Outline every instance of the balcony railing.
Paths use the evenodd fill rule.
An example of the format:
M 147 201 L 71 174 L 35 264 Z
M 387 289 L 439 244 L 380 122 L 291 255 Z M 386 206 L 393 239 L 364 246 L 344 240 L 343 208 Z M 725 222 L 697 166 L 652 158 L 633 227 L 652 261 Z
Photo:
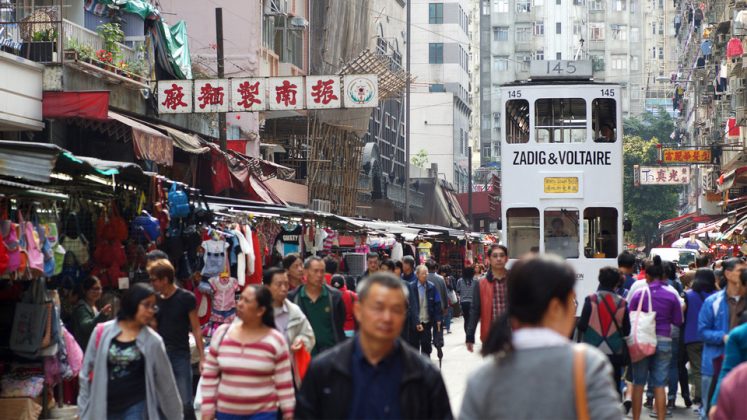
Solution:
M 104 39 L 97 33 L 76 24 L 68 20 L 62 19 L 64 49 L 68 49 L 75 45 L 90 47 L 95 51 L 104 50 Z M 134 62 L 139 59 L 137 51 L 123 44 L 119 44 L 122 61 L 129 62 Z

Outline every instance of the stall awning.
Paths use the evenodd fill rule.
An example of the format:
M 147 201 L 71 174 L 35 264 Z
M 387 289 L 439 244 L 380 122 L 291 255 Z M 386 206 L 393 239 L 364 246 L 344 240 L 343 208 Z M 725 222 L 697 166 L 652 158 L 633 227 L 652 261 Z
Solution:
M 744 186 L 747 185 L 747 166 L 743 166 L 723 174 L 719 177 L 718 181 L 718 190 L 722 192 L 731 188 Z
M 0 175 L 5 176 L 39 182 L 48 183 L 59 153 L 63 150 L 57 146 L 52 144 L 9 141 L 0 141 Z
M 83 118 L 95 120 L 107 120 L 108 117 L 109 91 L 64 92 L 43 91 L 42 110 L 44 118 Z
M 744 229 L 747 222 L 747 216 L 745 216 L 740 219 L 732 226 L 720 235 L 718 239 L 721 240 L 729 240 L 736 233 L 741 233 Z
M 728 221 L 728 217 L 724 217 L 726 218 L 719 219 L 714 222 L 708 223 L 704 226 L 696 229 L 685 232 L 681 234 L 682 237 L 686 237 L 690 235 L 698 235 L 706 233 L 716 232 L 720 231 L 722 226 Z
M 206 153 L 210 150 L 197 135 L 192 134 L 163 125 L 157 124 L 151 124 L 159 129 L 165 131 L 173 141 L 173 145 L 186 153 L 195 154 L 202 154 Z
M 162 165 L 169 166 L 173 166 L 173 143 L 171 139 L 159 131 L 132 118 L 110 111 L 108 115 L 110 120 L 114 120 L 120 123 L 131 127 L 134 151 L 137 158 L 143 160 L 149 160 Z

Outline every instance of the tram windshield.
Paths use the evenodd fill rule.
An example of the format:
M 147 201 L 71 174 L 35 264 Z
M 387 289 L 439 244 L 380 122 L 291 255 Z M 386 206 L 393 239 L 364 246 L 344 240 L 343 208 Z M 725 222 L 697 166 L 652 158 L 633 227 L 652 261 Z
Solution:
M 587 132 L 586 101 L 581 98 L 543 98 L 535 101 L 535 135 L 537 143 L 582 143 L 586 141 Z
M 594 141 L 598 143 L 614 143 L 617 139 L 617 134 L 615 130 L 616 126 L 616 103 L 615 99 L 607 98 L 599 98 L 592 101 L 592 122 L 594 129 Z
M 587 258 L 611 258 L 618 255 L 618 237 L 617 224 L 618 214 L 617 209 L 613 208 L 586 208 L 584 211 L 584 253 Z
M 539 250 L 540 234 L 539 210 L 535 208 L 512 208 L 507 210 L 507 234 L 509 254 L 509 258 L 518 258 L 529 252 L 535 252 Z
M 579 258 L 579 212 L 577 209 L 565 208 L 549 208 L 544 211 L 545 252 L 555 254 L 567 258 Z

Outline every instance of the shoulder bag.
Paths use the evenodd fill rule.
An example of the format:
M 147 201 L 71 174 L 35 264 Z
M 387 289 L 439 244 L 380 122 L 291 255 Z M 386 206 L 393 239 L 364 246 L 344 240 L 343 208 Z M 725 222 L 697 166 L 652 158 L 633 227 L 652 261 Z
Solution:
M 587 393 L 585 379 L 585 352 L 582 345 L 573 345 L 573 378 L 574 396 L 577 420 L 590 420 L 590 416 L 587 397 Z
M 656 331 L 656 314 L 653 310 L 650 289 L 647 287 L 640 291 L 641 295 L 636 310 L 631 312 L 630 316 L 631 320 L 631 333 L 626 339 L 631 360 L 634 363 L 639 361 L 655 353 L 657 344 Z M 642 303 L 646 295 L 649 303 L 648 312 L 642 311 Z
M 616 319 L 616 315 L 619 303 L 614 313 L 610 308 L 605 298 L 599 294 L 597 294 L 597 300 L 599 301 L 600 297 L 605 307 L 611 315 L 612 320 L 616 328 L 622 339 L 622 349 L 623 363 L 626 365 L 630 362 L 630 357 L 626 341 L 621 328 Z M 620 302 L 624 304 L 624 299 Z M 601 322 L 601 315 L 600 317 L 600 324 Z

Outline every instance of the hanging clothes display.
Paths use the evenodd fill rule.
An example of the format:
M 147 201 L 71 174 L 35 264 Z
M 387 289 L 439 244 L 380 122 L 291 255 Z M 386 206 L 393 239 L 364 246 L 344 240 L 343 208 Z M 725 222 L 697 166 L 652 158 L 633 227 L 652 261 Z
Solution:
M 262 254 L 260 246 L 259 234 L 256 230 L 251 233 L 251 237 L 252 245 L 254 253 L 254 257 L 253 272 L 250 274 L 248 274 L 246 282 L 248 284 L 261 284 L 262 282 L 263 271 L 262 270 L 263 263 L 262 262 Z
M 726 50 L 726 54 L 728 58 L 735 58 L 743 55 L 744 49 L 742 43 L 740 39 L 735 37 L 732 37 L 727 44 Z
M 229 247 L 228 243 L 220 237 L 216 231 L 212 239 L 202 242 L 201 246 L 204 251 L 204 266 L 202 270 L 203 277 L 212 277 L 217 276 L 226 271 L 226 253 Z
M 212 311 L 210 321 L 220 323 L 231 323 L 235 317 L 236 305 L 235 293 L 239 288 L 238 279 L 224 275 L 213 277 L 208 280 L 213 291 Z
M 299 224 L 287 224 L 289 225 L 282 226 L 275 243 L 275 248 L 282 257 L 292 253 L 299 253 L 301 250 L 301 243 L 303 235 L 303 227 Z

